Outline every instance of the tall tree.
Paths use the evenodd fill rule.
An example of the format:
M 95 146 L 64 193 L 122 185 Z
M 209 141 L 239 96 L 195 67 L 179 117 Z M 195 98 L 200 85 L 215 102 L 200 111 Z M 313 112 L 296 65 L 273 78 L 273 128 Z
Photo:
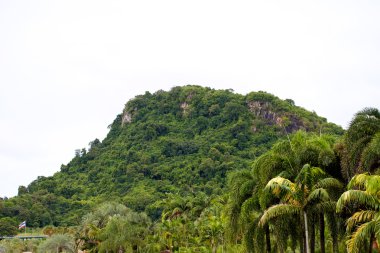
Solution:
M 350 236 L 347 242 L 347 250 L 351 253 L 367 252 L 371 253 L 373 248 L 372 243 L 380 239 L 380 175 L 357 174 L 352 178 L 348 186 L 348 190 L 342 194 L 337 203 L 337 212 L 342 213 L 344 212 L 349 213 L 353 213 L 346 223 L 347 225 L 346 230 Z
M 279 175 L 289 179 L 294 180 L 302 168 L 304 164 L 309 164 L 312 166 L 323 168 L 326 172 L 335 177 L 340 177 L 339 167 L 334 150 L 335 137 L 330 135 L 318 135 L 301 131 L 299 131 L 291 135 L 286 139 L 277 142 L 272 148 L 257 159 L 255 161 L 253 165 L 253 172 L 259 181 L 262 187 L 264 187 L 270 179 Z
M 270 242 L 270 227 L 267 225 L 261 228 L 256 226 L 264 210 L 274 203 L 262 190 L 270 179 L 280 175 L 282 177 L 294 180 L 301 170 L 303 165 L 308 163 L 312 166 L 322 167 L 330 173 L 339 176 L 339 168 L 333 148 L 335 138 L 328 135 L 321 135 L 309 134 L 302 131 L 299 131 L 286 139 L 279 141 L 267 152 L 254 161 L 252 172 L 248 171 L 240 171 L 231 174 L 228 181 L 230 197 L 228 205 L 229 213 L 229 227 L 230 233 L 236 237 L 243 235 L 247 250 L 254 251 L 255 246 L 259 252 L 263 252 L 264 248 L 270 253 L 272 246 Z M 277 233 L 278 247 L 285 247 L 286 242 L 286 238 Z M 286 234 L 297 237 L 297 231 L 293 229 Z M 265 234 L 265 238 L 266 245 L 262 245 L 258 242 L 263 242 L 263 234 Z M 285 228 L 285 224 L 281 224 L 278 220 L 276 226 L 281 226 Z M 253 238 L 261 235 L 254 243 Z
M 348 129 L 345 134 L 342 141 L 338 146 L 341 158 L 342 175 L 348 182 L 356 173 L 373 172 L 380 167 L 380 113 L 378 109 L 374 108 L 366 108 L 356 113 L 350 124 Z
M 97 207 L 95 210 L 89 213 L 83 217 L 82 222 L 81 240 L 83 241 L 83 247 L 87 249 L 95 249 L 98 245 L 100 243 L 99 236 L 102 230 L 107 224 L 111 217 L 116 215 L 123 216 L 127 215 L 131 210 L 125 206 L 121 204 L 113 202 L 105 202 Z
M 143 247 L 144 243 L 143 242 L 148 232 L 150 225 L 150 220 L 145 214 L 141 214 L 130 211 L 127 215 L 123 216 L 119 215 L 115 215 L 110 218 L 106 226 L 101 230 L 99 234 L 99 238 L 101 241 L 99 247 L 99 252 L 109 252 L 109 251 L 122 253 L 125 252 L 140 252 L 139 249 Z
M 265 227 L 266 237 L 266 245 L 263 245 L 263 230 L 257 226 L 261 213 L 262 213 L 259 201 L 259 195 L 258 180 L 254 178 L 253 174 L 247 170 L 233 172 L 228 178 L 229 196 L 227 207 L 227 212 L 228 224 L 226 232 L 232 242 L 236 242 L 237 238 L 243 237 L 245 246 L 248 252 L 263 252 L 266 246 L 266 252 L 271 252 L 271 247 L 269 233 L 269 227 Z
M 204 210 L 196 222 L 196 226 L 201 239 L 203 241 L 210 245 L 212 253 L 216 253 L 220 244 L 223 244 L 223 237 L 224 233 L 223 228 L 223 221 L 220 213 L 221 207 L 218 205 L 214 205 Z
M 260 225 L 264 226 L 272 220 L 284 217 L 298 217 L 302 222 L 304 237 L 305 249 L 307 253 L 311 253 L 311 248 L 309 243 L 310 235 L 310 227 L 309 220 L 312 214 L 313 208 L 316 204 L 324 203 L 326 206 L 332 201 L 328 192 L 324 186 L 340 188 L 341 184 L 337 179 L 329 177 L 323 170 L 317 167 L 311 167 L 310 165 L 306 164 L 301 170 L 294 182 L 282 177 L 276 177 L 269 181 L 265 189 L 281 201 L 277 204 L 272 206 L 266 210 L 260 220 Z

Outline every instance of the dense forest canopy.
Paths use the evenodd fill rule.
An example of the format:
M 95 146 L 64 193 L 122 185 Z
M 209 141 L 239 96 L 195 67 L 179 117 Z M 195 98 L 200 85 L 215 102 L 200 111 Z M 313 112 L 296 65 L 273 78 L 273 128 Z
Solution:
M 60 171 L 49 177 L 40 177 L 26 187 L 20 186 L 18 196 L 4 202 L 0 215 L 29 221 L 29 225 L 38 227 L 50 224 L 59 225 L 77 225 L 77 219 L 90 210 L 93 205 L 108 200 L 118 201 L 137 211 L 145 211 L 153 219 L 159 218 L 162 210 L 156 204 L 169 193 L 182 195 L 203 193 L 219 195 L 224 192 L 226 175 L 230 171 L 245 169 L 250 167 L 253 160 L 271 147 L 275 141 L 299 129 L 317 132 L 330 133 L 338 135 L 344 133 L 341 128 L 296 105 L 291 99 L 283 100 L 265 92 L 253 92 L 244 96 L 229 90 L 217 90 L 190 85 L 182 87 L 174 87 L 168 92 L 160 90 L 152 94 L 148 92 L 129 101 L 122 112 L 109 127 L 109 133 L 103 141 L 96 139 L 90 143 L 88 149 L 77 150 L 73 159 L 66 165 L 62 165 Z
M 229 90 L 218 90 L 191 85 L 175 87 L 168 91 L 147 92 L 127 102 L 123 110 L 109 127 L 109 133 L 105 139 L 91 141 L 88 148 L 77 150 L 73 159 L 51 177 L 39 177 L 27 186 L 20 186 L 18 196 L 0 200 L 0 230 L 3 235 L 17 234 L 17 223 L 26 219 L 29 225 L 52 237 L 39 245 L 39 252 L 48 252 L 52 244 L 69 252 L 79 248 L 102 252 L 285 252 L 338 252 L 346 248 L 351 252 L 371 251 L 377 247 L 371 245 L 376 241 L 379 204 L 376 174 L 380 166 L 379 111 L 374 108 L 367 108 L 356 114 L 347 131 L 321 117 L 298 106 L 290 99 L 282 100 L 275 96 L 262 91 L 241 95 Z M 371 222 L 363 239 L 360 228 L 367 222 Z M 5 240 L 0 245 L 0 250 L 9 246 Z M 346 247 L 344 237 L 351 236 Z M 346 231 L 344 220 L 350 218 Z

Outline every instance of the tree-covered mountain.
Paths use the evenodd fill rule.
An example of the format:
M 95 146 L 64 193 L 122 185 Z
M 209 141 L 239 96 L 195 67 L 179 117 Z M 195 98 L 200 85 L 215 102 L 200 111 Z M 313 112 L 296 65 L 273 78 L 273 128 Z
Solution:
M 28 220 L 29 226 L 40 227 L 51 224 L 58 225 L 70 225 L 77 224 L 83 215 L 89 211 L 95 204 L 107 201 L 117 201 L 138 212 L 144 211 L 153 219 L 159 218 L 163 209 L 161 200 L 172 194 L 195 197 L 200 194 L 211 195 L 221 195 L 225 190 L 227 174 L 232 171 L 250 168 L 254 159 L 267 151 L 278 140 L 297 130 L 338 135 L 343 134 L 343 129 L 321 117 L 298 106 L 290 99 L 282 100 L 275 96 L 262 91 L 250 93 L 246 95 L 237 94 L 230 90 L 217 90 L 197 86 L 190 85 L 182 87 L 175 87 L 168 91 L 160 90 L 152 94 L 147 92 L 127 102 L 124 109 L 109 127 L 109 133 L 103 141 L 96 139 L 89 144 L 89 148 L 77 151 L 74 158 L 66 165 L 62 165 L 60 171 L 49 177 L 39 177 L 26 187 L 20 185 L 18 197 L 0 201 L 0 219 L 11 217 L 16 220 Z

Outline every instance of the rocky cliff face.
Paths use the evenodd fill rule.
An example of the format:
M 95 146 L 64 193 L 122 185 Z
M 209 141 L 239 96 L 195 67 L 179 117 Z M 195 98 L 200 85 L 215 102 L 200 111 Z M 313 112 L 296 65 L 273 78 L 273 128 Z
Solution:
M 266 120 L 272 124 L 279 125 L 277 126 L 282 126 L 283 122 L 283 118 L 282 120 L 283 115 L 278 114 L 270 109 L 272 107 L 270 103 L 266 102 L 254 101 L 248 101 L 247 104 L 250 112 L 253 113 L 255 117 L 258 117 Z
M 289 133 L 294 132 L 298 130 L 304 130 L 308 131 L 317 129 L 318 125 L 323 123 L 324 119 L 322 118 L 319 120 L 313 122 L 309 122 L 304 118 L 295 112 L 290 111 L 281 109 L 274 105 L 270 102 L 266 101 L 255 100 L 251 100 L 246 102 L 249 110 L 254 116 L 254 118 L 263 121 L 267 124 L 277 126 L 284 129 Z M 255 131 L 257 131 L 257 126 L 254 124 L 252 128 Z
M 133 122 L 132 121 L 132 115 L 128 112 L 124 112 L 122 118 L 122 125 L 129 123 Z

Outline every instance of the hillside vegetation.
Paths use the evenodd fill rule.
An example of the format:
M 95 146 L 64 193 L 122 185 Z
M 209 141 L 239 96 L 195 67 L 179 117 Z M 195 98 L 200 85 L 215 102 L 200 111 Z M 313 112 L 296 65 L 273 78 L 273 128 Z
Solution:
M 28 225 L 27 232 L 42 233 L 49 237 L 44 241 L 36 240 L 0 239 L 0 252 L 76 252 L 80 249 L 88 252 L 175 253 L 251 253 L 260 252 L 273 253 L 298 252 L 302 253 L 379 252 L 380 231 L 380 111 L 375 108 L 365 108 L 355 114 L 347 131 L 304 109 L 296 106 L 291 99 L 283 100 L 264 92 L 253 92 L 244 96 L 228 90 L 215 90 L 194 85 L 138 96 L 128 102 L 121 114 L 116 117 L 106 138 L 102 142 L 96 139 L 90 143 L 88 149 L 77 150 L 73 159 L 52 177 L 40 177 L 27 186 L 20 186 L 18 196 L 10 199 L 0 199 L 0 235 L 13 235 L 18 233 L 16 225 L 25 220 Z
M 347 131 L 304 109 L 296 106 L 291 99 L 283 100 L 264 92 L 253 92 L 243 96 L 228 90 L 215 90 L 194 85 L 138 96 L 127 103 L 123 111 L 110 126 L 110 131 L 103 141 L 93 140 L 87 149 L 77 150 L 73 159 L 52 177 L 39 177 L 27 187 L 20 186 L 18 197 L 0 200 L 0 235 L 17 235 L 17 223 L 26 220 L 29 233 L 32 229 L 48 236 L 47 240 L 33 240 L 5 239 L 0 241 L 0 252 L 76 252 L 80 249 L 87 252 L 140 253 L 274 253 L 297 252 L 301 253 L 378 252 L 380 239 L 380 111 L 375 108 L 365 108 L 354 115 Z
M 341 128 L 296 105 L 291 99 L 283 100 L 265 92 L 252 92 L 244 96 L 229 90 L 217 90 L 190 85 L 183 87 L 176 87 L 167 92 L 160 90 L 152 94 L 148 92 L 129 101 L 122 112 L 109 127 L 109 133 L 103 141 L 96 139 L 89 144 L 89 148 L 76 151 L 75 157 L 51 177 L 39 177 L 28 186 L 19 188 L 19 196 L 1 203 L 1 215 L 29 221 L 29 225 L 38 227 L 50 224 L 59 225 L 72 225 L 95 204 L 112 200 L 122 203 L 136 211 L 145 211 L 151 218 L 156 219 L 160 217 L 162 209 L 156 202 L 164 198 L 170 193 L 182 195 L 196 195 L 201 192 L 207 195 L 221 195 L 226 185 L 226 176 L 229 172 L 249 168 L 254 159 L 269 149 L 275 141 L 297 130 L 301 130 L 339 135 L 344 132 Z

